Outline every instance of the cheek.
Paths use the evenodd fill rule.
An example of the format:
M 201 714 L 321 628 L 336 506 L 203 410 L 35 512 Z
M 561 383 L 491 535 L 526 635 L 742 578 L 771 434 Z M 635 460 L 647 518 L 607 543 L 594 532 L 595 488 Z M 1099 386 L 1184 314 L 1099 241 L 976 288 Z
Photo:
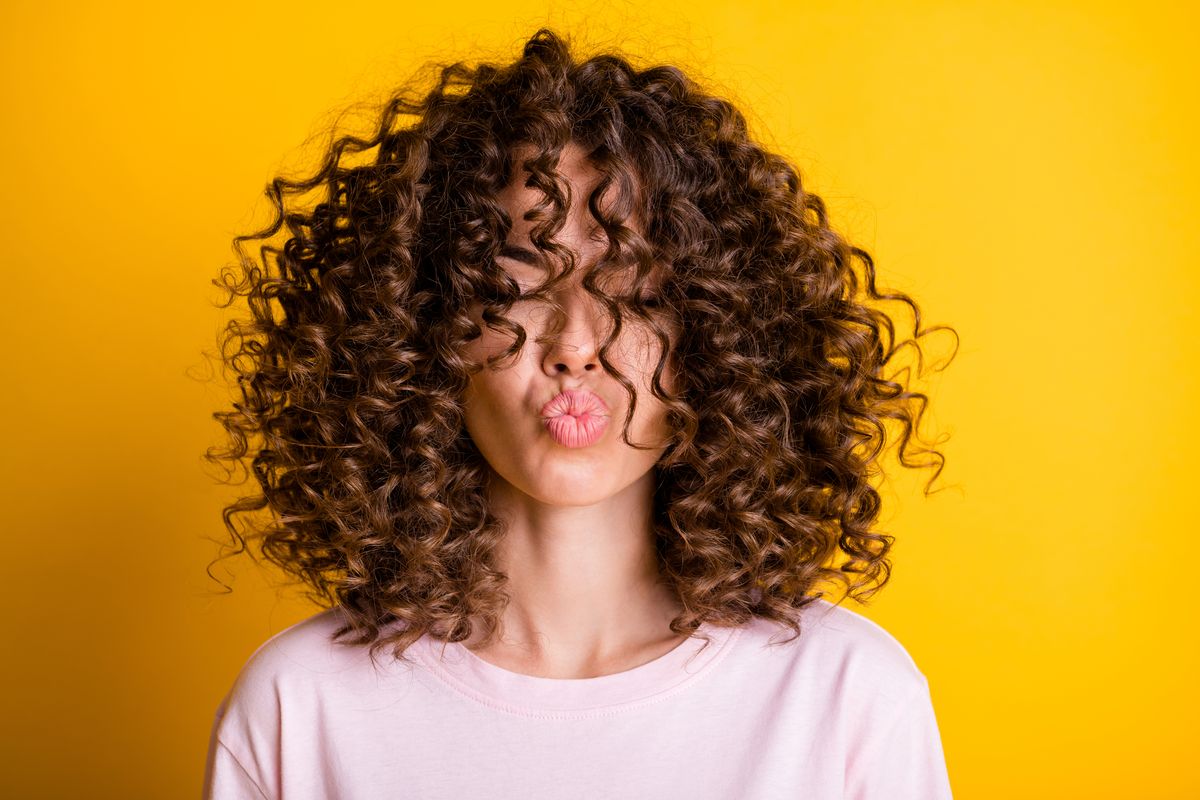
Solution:
M 660 381 L 665 391 L 669 393 L 675 390 L 674 382 L 675 369 L 672 363 L 671 350 L 677 337 L 674 331 L 669 328 L 664 329 L 668 336 L 667 350 L 664 354 L 664 348 L 654 331 L 647 328 L 640 332 L 638 344 L 635 352 L 631 353 L 632 361 L 642 378 L 643 385 L 649 390 L 653 383 L 654 374 L 661 359 L 662 369 Z M 655 403 L 661 402 L 654 398 Z
M 475 429 L 472 433 L 478 433 L 491 439 L 503 438 L 523 430 L 518 421 L 530 413 L 527 405 L 531 386 L 535 381 L 535 365 L 529 361 L 530 348 L 528 341 L 524 350 L 515 356 L 500 358 L 509 348 L 513 340 L 511 335 L 481 326 L 483 334 L 465 345 L 462 352 L 463 357 L 470 361 L 474 370 L 462 399 L 468 425 Z M 487 363 L 490 358 L 497 359 L 491 367 Z
M 667 437 L 669 427 L 667 421 L 668 406 L 653 394 L 654 372 L 663 353 L 663 347 L 652 332 L 647 332 L 648 343 L 642 351 L 646 356 L 642 367 L 642 385 L 639 390 L 639 405 L 638 414 L 641 418 L 647 434 L 650 438 Z M 662 370 L 660 381 L 663 391 L 669 395 L 677 392 L 676 368 L 669 350 L 666 357 L 662 359 Z M 673 347 L 676 337 L 673 331 L 667 329 L 670 340 L 668 347 Z
M 508 405 L 515 393 L 516 387 L 506 387 L 503 381 L 504 375 L 485 370 L 472 378 L 463 398 L 463 413 L 466 433 L 487 462 L 501 469 L 513 453 L 519 451 L 518 442 L 526 436 L 525 428 L 516 421 L 521 411 Z

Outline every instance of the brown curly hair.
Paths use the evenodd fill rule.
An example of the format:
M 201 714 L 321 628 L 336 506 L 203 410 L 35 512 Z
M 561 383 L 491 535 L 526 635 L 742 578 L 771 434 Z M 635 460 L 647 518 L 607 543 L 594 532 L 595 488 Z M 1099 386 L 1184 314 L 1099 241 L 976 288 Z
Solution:
M 440 66 L 436 85 L 423 94 L 405 87 L 391 95 L 370 138 L 335 137 L 318 172 L 306 180 L 275 179 L 266 190 L 277 213 L 268 228 L 233 239 L 241 272 L 228 265 L 213 283 L 248 301 L 251 319 L 230 321 L 219 340 L 223 365 L 236 376 L 241 400 L 215 416 L 230 437 L 224 449 L 209 448 L 209 461 L 248 462 L 261 490 L 222 510 L 235 555 L 248 549 L 232 518 L 268 507 L 270 518 L 249 529 L 263 556 L 308 587 L 318 604 L 343 607 L 348 621 L 334 635 L 377 651 L 389 644 L 397 658 L 424 633 L 449 642 L 470 639 L 473 616 L 492 634 L 507 600 L 493 554 L 505 531 L 485 500 L 487 465 L 464 428 L 463 395 L 478 365 L 464 357 L 464 345 L 482 333 L 466 309 L 483 302 L 485 323 L 513 335 L 508 355 L 521 351 L 526 331 L 503 315 L 523 293 L 494 261 L 512 223 L 495 198 L 510 178 L 518 145 L 535 150 L 522 164 L 546 199 L 531 237 L 543 252 L 572 261 L 552 239 L 568 205 L 556 164 L 565 145 L 577 142 L 603 176 L 588 202 L 610 243 L 596 270 L 635 262 L 638 282 L 631 294 L 601 292 L 590 274 L 583 285 L 606 305 L 617 324 L 599 359 L 631 393 L 634 387 L 604 357 L 626 314 L 651 324 L 665 349 L 654 374 L 653 394 L 665 404 L 673 438 L 657 466 L 653 526 L 662 574 L 685 609 L 670 624 L 674 634 L 694 634 L 699 624 L 739 625 L 758 615 L 800 631 L 797 611 L 826 593 L 816 587 L 840 580 L 848 594 L 863 602 L 888 582 L 892 536 L 873 530 L 881 499 L 872 484 L 891 420 L 903 426 L 898 456 L 903 467 L 935 467 L 925 493 L 945 465 L 941 452 L 913 444 L 928 397 L 907 389 L 910 367 L 884 373 L 905 344 L 922 360 L 918 338 L 946 326 L 921 329 L 919 307 L 905 293 L 879 293 L 871 256 L 831 230 L 822 198 L 803 189 L 797 167 L 751 140 L 743 114 L 669 64 L 639 69 L 612 52 L 577 61 L 564 37 L 544 28 L 528 40 L 515 63 Z M 896 344 L 893 320 L 871 302 L 897 300 L 912 309 L 914 338 Z M 629 216 L 601 211 L 596 198 L 615 181 Z M 658 269 L 665 270 L 658 307 L 649 308 L 638 289 Z M 299 210 L 294 196 L 323 188 L 323 201 Z M 658 382 L 668 358 L 678 385 L 672 395 Z M 247 256 L 241 243 L 261 240 L 260 261 Z M 289 237 L 280 249 L 266 243 L 286 224 Z

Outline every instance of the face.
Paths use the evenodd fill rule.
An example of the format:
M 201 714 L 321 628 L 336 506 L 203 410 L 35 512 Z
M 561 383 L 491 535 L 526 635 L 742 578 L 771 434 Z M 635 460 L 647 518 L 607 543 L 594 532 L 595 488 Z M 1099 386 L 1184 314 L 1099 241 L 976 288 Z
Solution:
M 621 334 L 610 346 L 605 356 L 637 389 L 636 409 L 629 428 L 629 441 L 654 448 L 642 451 L 624 443 L 621 433 L 630 402 L 627 390 L 600 364 L 598 350 L 615 325 L 604 306 L 584 289 L 581 281 L 587 269 L 606 251 L 607 239 L 587 207 L 587 197 L 600 177 L 574 143 L 563 151 L 558 169 L 571 185 L 571 206 L 567 222 L 554 239 L 574 252 L 576 269 L 546 294 L 561 304 L 563 316 L 556 327 L 554 310 L 541 300 L 518 301 L 505 316 L 526 329 L 527 338 L 520 354 L 477 373 L 465 397 L 466 429 L 498 479 L 532 499 L 551 505 L 579 506 L 596 504 L 647 478 L 666 448 L 668 432 L 663 404 L 652 396 L 650 385 L 663 348 L 647 323 L 623 313 Z M 547 278 L 546 270 L 561 268 L 552 262 L 525 263 L 519 250 L 527 251 L 529 260 L 540 255 L 528 237 L 534 223 L 524 220 L 524 213 L 544 200 L 539 190 L 524 187 L 525 174 L 519 163 L 526 150 L 516 150 L 516 177 L 498 198 L 514 224 L 498 263 L 527 292 Z M 470 344 L 467 356 L 484 365 L 487 357 L 501 353 L 512 343 L 511 335 L 484 326 L 478 302 L 469 309 L 484 335 Z M 635 266 L 630 264 L 625 275 L 598 276 L 598 286 L 632 288 Z M 673 388 L 666 364 L 661 382 L 668 392 Z M 601 201 L 602 209 L 616 192 L 615 181 Z

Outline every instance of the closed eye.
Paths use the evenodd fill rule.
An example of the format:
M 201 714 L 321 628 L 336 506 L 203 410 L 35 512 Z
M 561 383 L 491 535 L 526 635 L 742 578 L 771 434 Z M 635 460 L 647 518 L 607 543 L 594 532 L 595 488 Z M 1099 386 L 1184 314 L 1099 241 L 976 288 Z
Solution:
M 531 266 L 541 266 L 541 258 L 537 252 L 506 241 L 501 247 L 498 254 Z M 602 229 L 598 228 L 589 235 L 589 242 L 604 244 L 608 242 L 608 236 Z
M 540 260 L 538 256 L 534 251 L 514 245 L 506 244 L 501 247 L 498 255 L 502 257 L 506 257 L 531 266 L 540 266 Z

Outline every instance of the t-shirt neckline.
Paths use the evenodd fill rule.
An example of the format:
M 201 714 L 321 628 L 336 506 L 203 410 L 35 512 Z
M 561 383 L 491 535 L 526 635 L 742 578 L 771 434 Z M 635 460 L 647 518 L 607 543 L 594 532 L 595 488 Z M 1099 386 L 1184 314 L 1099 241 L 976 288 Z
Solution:
M 440 679 L 456 691 L 492 708 L 525 716 L 583 717 L 608 715 L 662 700 L 686 688 L 715 666 L 729 650 L 741 632 L 741 627 L 720 627 L 702 622 L 694 635 L 659 657 L 625 671 L 589 678 L 549 678 L 514 672 L 485 660 L 459 642 L 442 642 L 426 634 L 413 645 L 414 655 Z M 707 646 L 701 635 L 707 635 L 710 641 Z

